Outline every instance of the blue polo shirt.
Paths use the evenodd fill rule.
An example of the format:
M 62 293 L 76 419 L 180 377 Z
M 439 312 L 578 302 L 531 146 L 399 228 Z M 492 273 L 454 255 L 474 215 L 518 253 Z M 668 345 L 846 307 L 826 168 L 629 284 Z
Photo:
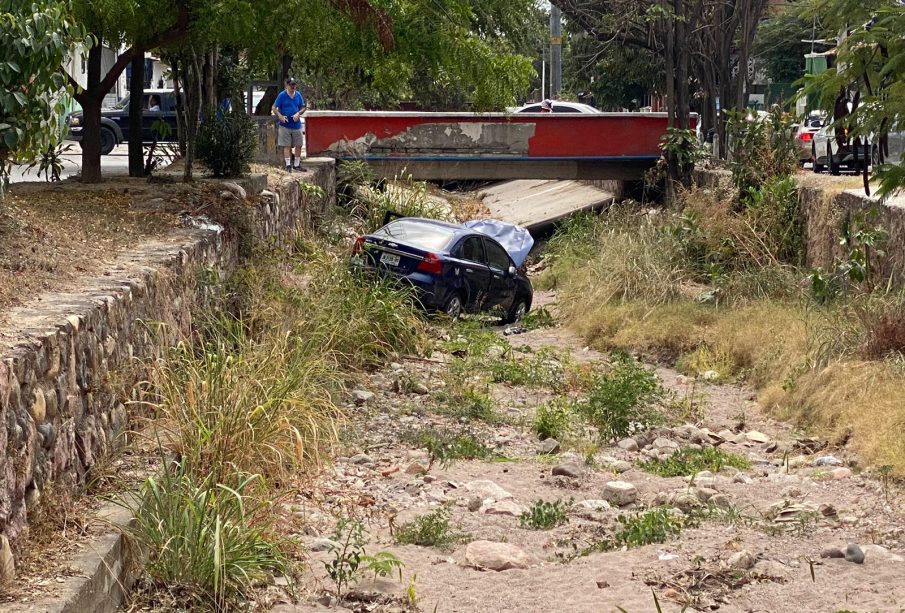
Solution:
M 278 109 L 280 113 L 288 118 L 288 122 L 280 123 L 278 117 L 278 125 L 291 129 L 301 129 L 301 120 L 292 121 L 292 116 L 306 106 L 304 99 L 300 92 L 296 91 L 293 98 L 284 88 L 278 95 L 273 105 Z

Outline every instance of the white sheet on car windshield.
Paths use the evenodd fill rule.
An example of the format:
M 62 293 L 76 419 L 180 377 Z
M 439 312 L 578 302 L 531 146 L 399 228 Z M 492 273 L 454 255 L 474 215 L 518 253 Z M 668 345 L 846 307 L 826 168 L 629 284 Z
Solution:
M 527 230 L 523 227 L 492 219 L 466 221 L 463 225 L 492 237 L 505 248 L 517 267 L 521 267 L 525 261 L 534 243 L 534 239 Z

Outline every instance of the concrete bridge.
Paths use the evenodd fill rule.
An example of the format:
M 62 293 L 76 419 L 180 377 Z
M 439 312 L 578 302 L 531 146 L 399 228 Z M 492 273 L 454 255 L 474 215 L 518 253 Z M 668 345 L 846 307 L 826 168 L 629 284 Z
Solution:
M 310 111 L 306 114 L 307 151 L 309 156 L 367 160 L 378 175 L 391 177 L 403 172 L 421 180 L 586 179 L 637 180 L 660 156 L 659 144 L 668 127 L 665 113 L 535 114 Z

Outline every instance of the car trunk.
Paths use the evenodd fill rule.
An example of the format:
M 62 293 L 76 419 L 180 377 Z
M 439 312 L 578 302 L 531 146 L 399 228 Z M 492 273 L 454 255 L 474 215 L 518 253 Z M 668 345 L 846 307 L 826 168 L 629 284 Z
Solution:
M 415 271 L 428 252 L 424 249 L 382 237 L 368 236 L 364 242 L 364 253 L 369 266 L 387 269 L 397 274 L 406 275 Z

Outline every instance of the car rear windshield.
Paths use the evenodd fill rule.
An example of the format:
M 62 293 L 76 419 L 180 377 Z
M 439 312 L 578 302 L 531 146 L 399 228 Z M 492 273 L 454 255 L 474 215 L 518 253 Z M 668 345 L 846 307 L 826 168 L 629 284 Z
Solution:
M 445 249 L 455 233 L 455 229 L 409 220 L 398 220 L 373 233 L 377 236 L 386 236 L 426 250 L 436 251 Z

